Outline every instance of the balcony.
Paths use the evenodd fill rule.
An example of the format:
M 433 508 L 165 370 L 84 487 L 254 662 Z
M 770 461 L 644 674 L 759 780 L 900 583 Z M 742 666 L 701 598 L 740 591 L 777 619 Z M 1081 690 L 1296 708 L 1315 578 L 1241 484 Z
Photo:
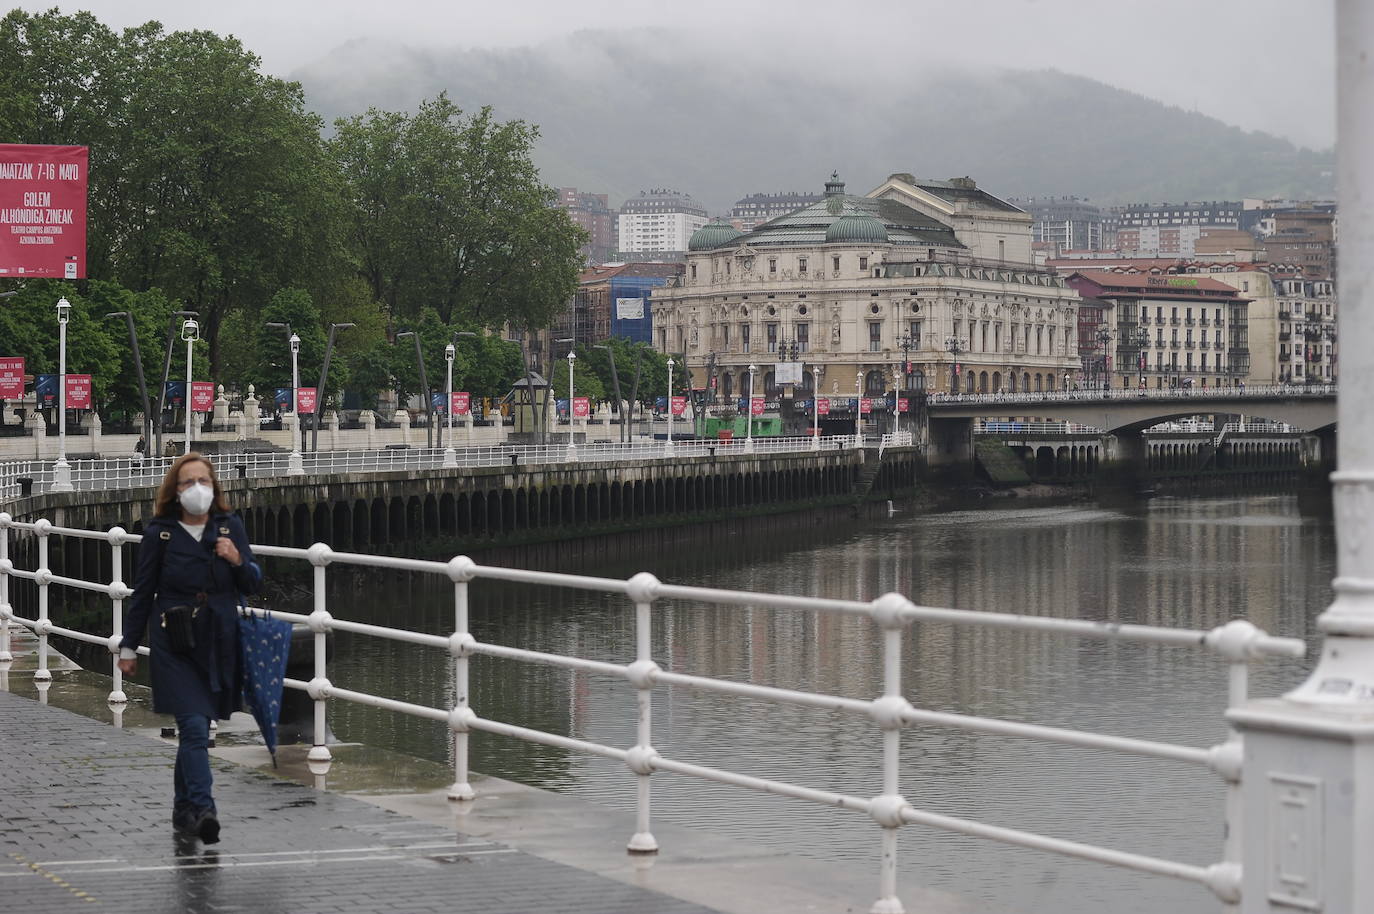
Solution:
M 1192 318 L 1185 318 L 1184 322 L 1186 326 L 1194 326 L 1196 321 Z
M 1199 325 L 1205 327 L 1209 325 L 1209 318 L 1203 317 L 1198 320 Z
M 1291 360 L 1291 355 L 1289 351 L 1285 350 L 1280 350 L 1278 356 L 1279 361 L 1286 362 Z
M 1202 349 L 1206 349 L 1210 348 L 1211 344 L 1208 340 L 1203 339 L 1199 341 L 1198 346 Z
M 1287 332 L 1280 332 L 1278 335 L 1279 340 L 1286 342 L 1291 339 L 1291 333 Z
M 1180 323 L 1180 318 L 1176 317 L 1170 317 L 1170 324 L 1177 327 Z
M 1181 348 L 1181 343 L 1177 340 L 1172 340 L 1169 346 L 1173 349 L 1177 349 Z
M 1278 319 L 1281 321 L 1288 321 L 1292 319 L 1292 315 L 1290 311 L 1284 310 L 1280 310 L 1278 313 Z

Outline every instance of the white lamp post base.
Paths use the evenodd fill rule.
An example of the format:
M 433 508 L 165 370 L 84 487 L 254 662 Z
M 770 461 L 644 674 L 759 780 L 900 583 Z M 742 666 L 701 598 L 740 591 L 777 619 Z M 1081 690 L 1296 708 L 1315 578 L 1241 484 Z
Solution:
M 445 448 L 443 457 L 442 468 L 457 468 L 456 450 L 452 447 Z
M 302 454 L 298 451 L 294 451 L 290 454 L 287 475 L 296 476 L 305 474 Z
M 71 467 L 64 457 L 59 457 L 54 465 L 54 479 L 49 491 L 73 491 L 74 487 L 72 480 Z

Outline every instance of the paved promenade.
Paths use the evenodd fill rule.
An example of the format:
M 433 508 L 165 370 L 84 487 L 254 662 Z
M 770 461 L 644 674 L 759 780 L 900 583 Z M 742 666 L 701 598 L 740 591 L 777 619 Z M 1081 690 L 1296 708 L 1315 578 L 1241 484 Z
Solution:
M 46 912 L 322 912 L 596 912 L 600 914 L 709 914 L 713 910 L 520 852 L 502 844 L 401 815 L 336 793 L 322 792 L 220 760 L 213 761 L 223 832 L 221 842 L 208 848 L 174 839 L 170 823 L 173 745 L 6 692 L 0 692 L 0 910 Z

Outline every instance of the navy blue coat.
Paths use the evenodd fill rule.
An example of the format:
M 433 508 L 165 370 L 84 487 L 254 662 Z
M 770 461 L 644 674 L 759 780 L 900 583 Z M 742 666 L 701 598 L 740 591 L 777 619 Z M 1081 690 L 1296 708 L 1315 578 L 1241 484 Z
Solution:
M 224 720 L 241 707 L 242 667 L 238 635 L 239 594 L 253 593 L 261 580 L 241 520 L 235 515 L 211 513 L 200 541 L 196 541 L 179 523 L 179 518 L 155 517 L 146 525 L 120 647 L 138 648 L 147 628 L 154 712 L 170 714 L 195 713 Z M 196 645 L 191 654 L 172 653 L 161 619 L 165 609 L 180 604 L 195 604 L 198 592 L 207 594 L 206 604 L 196 613 L 193 623 Z M 236 568 L 213 552 L 218 537 L 230 536 L 244 561 Z

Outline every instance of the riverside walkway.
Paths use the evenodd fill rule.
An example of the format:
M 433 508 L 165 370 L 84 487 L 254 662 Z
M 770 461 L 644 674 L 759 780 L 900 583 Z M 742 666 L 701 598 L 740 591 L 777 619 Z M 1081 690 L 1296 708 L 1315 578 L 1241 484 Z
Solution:
M 174 745 L 0 690 L 0 780 L 4 811 L 0 826 L 0 911 L 186 912 L 241 911 L 278 912 L 636 912 L 640 914 L 709 914 L 713 910 L 392 812 L 346 796 L 310 788 L 216 759 L 216 793 L 225 827 L 221 843 L 208 847 L 175 839 L 168 820 Z

